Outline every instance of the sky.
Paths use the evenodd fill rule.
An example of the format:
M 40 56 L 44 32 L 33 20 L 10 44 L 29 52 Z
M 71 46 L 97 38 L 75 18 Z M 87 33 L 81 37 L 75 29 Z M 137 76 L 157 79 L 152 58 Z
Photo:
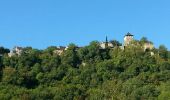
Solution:
M 170 0 L 0 0 L 0 45 L 8 48 L 12 48 L 15 46 L 24 46 L 22 47 L 31 46 L 34 48 L 43 49 L 49 46 L 57 46 L 61 45 L 65 46 L 70 43 L 74 43 L 80 46 L 88 45 L 91 41 L 95 40 L 100 41 L 104 41 L 107 35 L 109 40 L 115 39 L 123 43 L 123 36 L 128 32 L 132 33 L 135 37 L 135 39 L 139 39 L 144 36 L 153 42 L 156 47 L 163 44 L 170 50 L 170 13 Z

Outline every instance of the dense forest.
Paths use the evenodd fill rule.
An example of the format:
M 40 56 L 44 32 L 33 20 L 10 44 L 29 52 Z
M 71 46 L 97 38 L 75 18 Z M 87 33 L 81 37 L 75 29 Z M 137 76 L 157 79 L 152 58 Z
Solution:
M 164 45 L 160 45 L 160 47 L 153 49 L 154 55 L 151 55 L 151 50 L 144 51 L 142 45 L 146 40 L 142 39 L 133 41 L 132 45 L 127 46 L 124 50 L 119 47 L 120 43 L 116 40 L 112 40 L 114 48 L 101 49 L 98 41 L 93 41 L 87 46 L 79 48 L 74 44 L 70 44 L 67 49 L 60 55 L 56 54 L 53 52 L 58 47 L 52 46 L 47 48 L 43 50 L 36 49 L 29 47 L 25 47 L 21 55 L 8 56 L 9 49 L 2 47 L 0 49 L 0 100 L 64 100 L 149 100 L 170 100 L 170 53 Z

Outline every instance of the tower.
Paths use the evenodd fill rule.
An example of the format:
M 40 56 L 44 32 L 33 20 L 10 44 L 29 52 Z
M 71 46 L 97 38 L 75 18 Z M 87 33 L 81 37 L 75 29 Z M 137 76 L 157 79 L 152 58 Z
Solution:
M 132 34 L 128 32 L 124 37 L 124 46 L 125 46 L 129 45 L 131 41 L 133 41 L 134 34 L 133 36 Z

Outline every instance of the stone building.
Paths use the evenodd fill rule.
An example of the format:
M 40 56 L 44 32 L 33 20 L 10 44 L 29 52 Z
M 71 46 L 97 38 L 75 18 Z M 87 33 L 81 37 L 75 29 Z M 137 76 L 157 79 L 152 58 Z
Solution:
M 153 43 L 149 42 L 148 42 L 143 45 L 144 51 L 145 52 L 150 52 L 150 55 L 153 56 L 156 54 L 153 52 L 154 47 Z
M 124 37 L 124 46 L 128 46 L 134 39 L 134 35 L 132 35 L 132 34 L 128 32 Z
M 144 51 L 151 50 L 155 49 L 154 48 L 154 45 L 152 43 L 148 42 L 149 43 L 145 43 L 144 46 Z
M 108 42 L 107 35 L 106 37 L 106 41 L 101 43 L 100 44 L 101 49 L 112 48 L 114 47 L 112 43 Z
M 109 48 L 113 48 L 114 47 L 112 43 L 108 42 L 110 43 L 103 42 L 101 44 L 100 42 L 100 47 L 103 49 L 105 49 L 109 47 Z
M 15 46 L 10 52 L 9 54 L 8 52 L 8 56 L 11 57 L 15 55 L 21 56 L 20 55 L 22 54 L 23 50 L 23 48 L 18 46 Z
M 68 47 L 60 46 L 56 48 L 57 49 L 52 52 L 55 54 L 61 55 L 65 50 L 67 50 Z

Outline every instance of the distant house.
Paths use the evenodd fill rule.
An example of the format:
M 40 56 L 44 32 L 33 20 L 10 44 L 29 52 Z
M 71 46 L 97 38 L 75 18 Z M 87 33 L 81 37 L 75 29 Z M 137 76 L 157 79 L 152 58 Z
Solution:
M 106 49 L 107 47 L 112 48 L 114 47 L 112 43 L 108 42 L 109 43 L 103 42 L 99 44 L 101 45 L 99 46 L 103 49 Z
M 61 55 L 65 50 L 67 50 L 68 47 L 60 46 L 56 48 L 57 49 L 52 52 L 55 54 Z
M 143 47 L 145 52 L 149 51 L 151 56 L 154 56 L 155 55 L 153 51 L 151 51 L 155 48 L 154 47 L 153 43 L 149 42 L 145 43 L 143 46 L 145 47 Z
M 101 42 L 100 45 L 101 49 L 112 48 L 115 46 L 110 42 L 109 43 L 106 35 L 106 41 L 105 42 Z
M 68 47 L 63 46 L 59 46 L 56 48 L 57 49 L 53 51 L 53 53 L 59 55 L 63 54 L 64 51 L 68 50 L 69 47 L 67 46 Z M 83 47 L 80 47 L 76 46 L 75 50 L 77 51 L 79 49 Z
M 21 56 L 20 55 L 22 54 L 23 50 L 23 48 L 21 47 L 15 46 L 10 52 L 9 54 L 8 52 L 8 56 L 11 57 L 15 55 Z
M 152 43 L 148 42 L 144 44 L 144 51 L 150 50 L 154 49 L 154 45 Z

